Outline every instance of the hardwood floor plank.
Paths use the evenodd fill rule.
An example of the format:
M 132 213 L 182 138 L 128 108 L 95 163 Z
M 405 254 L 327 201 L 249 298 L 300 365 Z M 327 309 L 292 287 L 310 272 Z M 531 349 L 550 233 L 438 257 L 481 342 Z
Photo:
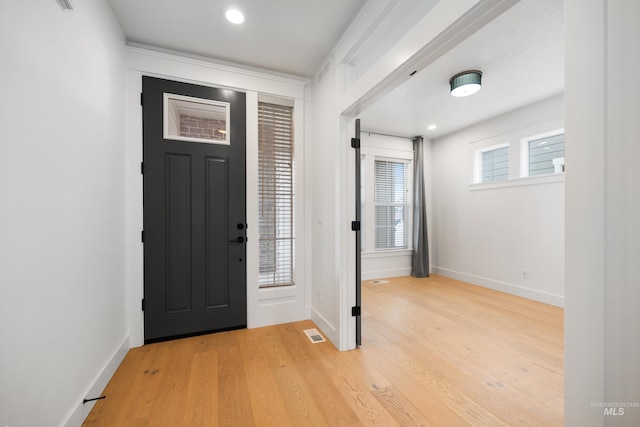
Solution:
M 300 346 L 305 344 L 301 335 L 294 343 L 284 341 L 278 331 L 287 325 L 281 325 L 271 329 L 265 334 L 265 353 L 269 368 L 274 374 L 280 394 L 286 403 L 289 418 L 294 426 L 330 425 L 326 418 L 331 414 L 326 414 L 318 407 L 309 384 L 306 383 L 304 376 L 301 372 L 301 367 L 296 365 L 292 355 Z
M 249 385 L 249 397 L 254 417 L 258 425 L 280 427 L 294 426 L 289 419 L 288 412 L 279 390 L 277 381 L 268 363 L 266 353 L 261 341 L 266 328 L 260 328 L 239 334 L 239 346 L 243 349 L 241 353 L 242 361 L 245 367 L 246 378 Z
M 296 350 L 291 352 L 291 357 L 294 364 L 299 367 L 300 374 L 304 381 L 308 385 L 314 400 L 327 419 L 330 426 L 351 426 L 359 424 L 359 419 L 344 399 L 331 379 L 333 372 L 325 367 L 318 357 L 317 345 L 326 343 L 313 344 L 308 341 L 308 344 L 299 346 Z M 287 324 L 278 330 L 284 342 L 293 342 L 307 337 L 300 326 L 296 324 Z
M 218 404 L 219 397 L 218 393 L 219 363 L 216 351 L 195 352 L 192 357 L 192 370 L 191 368 L 186 394 L 186 402 L 192 402 L 193 409 L 185 413 L 183 425 L 188 426 L 218 426 L 218 414 L 220 410 Z
M 374 391 L 374 396 L 378 399 L 381 404 L 400 426 L 428 426 L 425 422 L 422 412 L 416 407 L 397 390 L 391 386 Z
M 471 397 L 459 393 L 457 389 L 459 383 L 465 378 L 454 365 L 443 360 L 438 363 L 435 359 L 427 360 L 415 355 L 423 354 L 414 352 L 407 341 L 402 339 L 397 343 L 393 342 L 394 338 L 386 339 L 385 344 L 376 352 L 379 359 L 374 364 L 387 376 L 397 389 L 403 392 L 422 412 L 422 418 L 435 426 L 442 425 L 463 426 L 472 425 L 495 426 L 502 425 L 491 413 L 475 403 Z M 428 368 L 432 363 L 440 369 L 435 370 Z
M 84 425 L 89 426 L 382 426 L 561 426 L 563 422 L 563 309 L 438 276 L 425 279 L 393 278 L 386 284 L 363 283 L 363 346 L 352 352 L 338 352 L 330 342 L 312 344 L 302 330 L 317 327 L 310 321 L 246 330 L 226 332 L 149 345 L 130 350 L 104 392 L 107 398 L 96 403 Z
M 193 346 L 193 340 L 189 339 L 181 343 L 171 342 L 165 358 L 166 364 L 160 368 L 152 368 L 146 371 L 148 375 L 159 380 L 161 384 L 149 389 L 163 390 L 160 394 L 151 395 L 146 393 L 153 402 L 152 410 L 147 415 L 150 425 L 158 425 L 163 422 L 169 425 L 184 425 L 183 420 L 186 414 L 182 410 L 188 403 L 186 399 L 188 386 L 190 378 L 194 351 Z
M 391 383 L 384 378 L 376 369 L 368 369 L 360 356 L 359 352 L 348 352 L 348 357 L 341 357 L 341 363 L 334 367 L 330 376 L 339 391 L 358 416 L 361 425 L 388 427 L 399 426 L 395 419 L 380 402 L 375 393 L 381 389 L 391 387 Z
M 220 337 L 218 353 L 218 401 L 219 409 L 218 416 L 219 426 L 237 426 L 240 420 L 241 425 L 249 427 L 257 425 L 249 399 L 249 386 L 241 354 L 245 350 L 239 347 L 238 333 L 227 332 L 218 334 Z

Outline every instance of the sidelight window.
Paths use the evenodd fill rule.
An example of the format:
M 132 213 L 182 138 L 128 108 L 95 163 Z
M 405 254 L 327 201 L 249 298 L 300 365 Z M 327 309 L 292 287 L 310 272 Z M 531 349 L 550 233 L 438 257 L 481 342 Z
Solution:
M 294 285 L 295 221 L 295 181 L 293 108 L 259 101 L 258 110 L 259 136 L 258 170 L 259 200 L 259 284 L 260 288 L 279 286 Z

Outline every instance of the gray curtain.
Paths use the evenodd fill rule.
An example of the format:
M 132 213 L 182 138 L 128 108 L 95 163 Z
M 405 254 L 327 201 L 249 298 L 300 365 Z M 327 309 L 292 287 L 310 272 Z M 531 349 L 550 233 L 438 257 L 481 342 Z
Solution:
M 419 136 L 413 139 L 414 159 L 413 194 L 413 242 L 412 265 L 411 276 L 418 277 L 429 277 L 429 261 L 426 208 L 426 204 L 424 180 L 424 170 L 423 137 Z

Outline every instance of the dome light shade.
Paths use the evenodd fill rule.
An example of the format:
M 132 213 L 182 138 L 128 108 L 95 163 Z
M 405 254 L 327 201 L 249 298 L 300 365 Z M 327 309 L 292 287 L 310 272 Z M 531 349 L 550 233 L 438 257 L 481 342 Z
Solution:
M 455 97 L 462 97 L 471 95 L 480 90 L 481 86 L 482 71 L 470 70 L 459 73 L 453 76 L 449 81 L 450 85 L 451 95 Z

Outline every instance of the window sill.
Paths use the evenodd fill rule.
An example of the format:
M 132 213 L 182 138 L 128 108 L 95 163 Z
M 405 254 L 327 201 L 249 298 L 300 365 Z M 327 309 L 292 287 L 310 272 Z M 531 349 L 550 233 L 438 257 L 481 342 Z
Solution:
M 477 183 L 469 184 L 469 191 L 487 190 L 500 188 L 535 185 L 563 182 L 565 181 L 565 173 L 556 173 L 558 174 L 540 175 L 541 176 L 514 178 L 502 181 L 483 183 Z
M 395 250 L 373 251 L 366 252 L 362 252 L 362 257 L 366 259 L 386 258 L 393 257 L 404 257 L 412 255 L 412 249 L 397 249 Z

